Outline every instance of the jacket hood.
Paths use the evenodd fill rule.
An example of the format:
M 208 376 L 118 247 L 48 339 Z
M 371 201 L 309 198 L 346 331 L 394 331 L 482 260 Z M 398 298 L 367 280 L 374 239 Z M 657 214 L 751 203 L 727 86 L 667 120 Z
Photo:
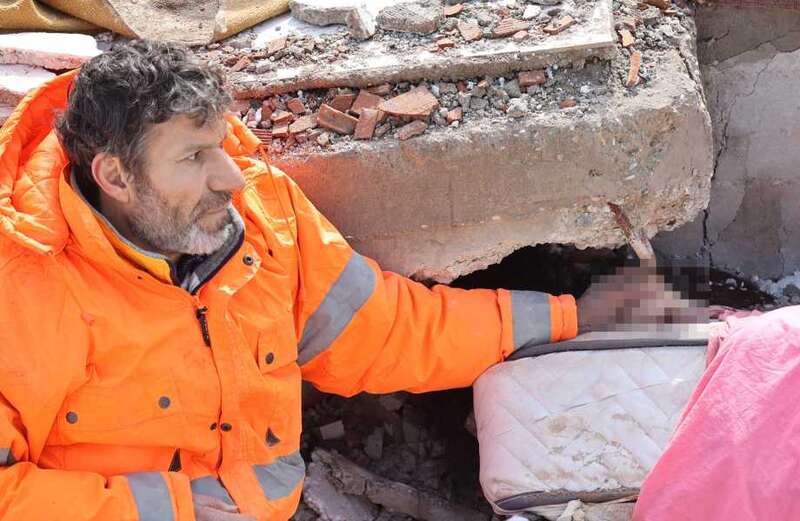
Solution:
M 67 215 L 75 212 L 65 211 L 62 191 L 71 189 L 65 177 L 68 158 L 55 132 L 54 123 L 59 112 L 65 110 L 71 84 L 79 70 L 74 70 L 57 77 L 29 93 L 21 102 L 0 130 L 0 251 L 9 240 L 30 250 L 43 254 L 54 254 L 63 250 L 71 234 L 77 232 Z M 224 144 L 225 151 L 233 157 L 253 154 L 258 149 L 260 142 L 238 118 L 228 114 L 228 132 Z

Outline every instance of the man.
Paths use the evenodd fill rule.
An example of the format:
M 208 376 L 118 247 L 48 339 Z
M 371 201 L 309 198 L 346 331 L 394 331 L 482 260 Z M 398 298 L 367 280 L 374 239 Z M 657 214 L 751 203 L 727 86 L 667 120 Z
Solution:
M 299 453 L 301 377 L 326 392 L 350 395 L 361 392 L 425 391 L 470 385 L 479 374 L 524 344 L 573 338 L 579 326 L 589 328 L 622 301 L 586 298 L 577 313 L 574 298 L 529 292 L 428 288 L 380 268 L 355 252 L 286 175 L 253 158 L 259 140 L 225 111 L 230 99 L 220 74 L 200 64 L 178 46 L 137 41 L 100 56 L 28 95 L 0 133 L 0 476 L 0 519 L 36 520 L 197 520 L 288 519 L 295 510 L 301 493 L 305 465 Z

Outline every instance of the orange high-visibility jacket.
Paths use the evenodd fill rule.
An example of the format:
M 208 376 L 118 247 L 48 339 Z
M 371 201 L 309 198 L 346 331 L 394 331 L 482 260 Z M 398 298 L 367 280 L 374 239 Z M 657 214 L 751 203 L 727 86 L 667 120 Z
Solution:
M 347 395 L 408 390 L 418 392 L 470 385 L 483 372 L 525 342 L 558 340 L 576 335 L 575 300 L 530 292 L 428 288 L 396 274 L 381 271 L 375 262 L 354 252 L 334 227 L 319 213 L 287 176 L 251 158 L 259 140 L 231 117 L 224 147 L 244 172 L 248 185 L 233 199 L 245 225 L 244 242 L 215 275 L 194 294 L 158 279 L 117 254 L 90 208 L 70 186 L 66 156 L 53 129 L 54 111 L 63 109 L 74 72 L 60 76 L 26 97 L 0 132 L 0 520 L 194 521 L 192 493 L 217 496 L 261 520 L 286 520 L 299 502 L 305 467 L 299 451 L 301 424 L 301 378 L 328 392 Z

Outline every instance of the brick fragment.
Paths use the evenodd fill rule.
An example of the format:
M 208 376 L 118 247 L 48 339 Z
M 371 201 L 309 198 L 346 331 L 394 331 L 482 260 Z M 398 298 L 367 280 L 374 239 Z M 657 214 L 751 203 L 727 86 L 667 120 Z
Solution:
M 371 108 L 363 108 L 354 132 L 355 139 L 372 139 L 379 117 L 379 111 Z
M 270 119 L 274 124 L 278 125 L 282 125 L 290 123 L 294 118 L 293 114 L 289 112 L 282 110 L 277 110 L 272 114 Z
M 621 45 L 626 48 L 630 46 L 635 42 L 635 38 L 627 28 L 618 31 L 621 41 Z
M 562 109 L 571 108 L 577 106 L 577 101 L 573 98 L 566 98 L 559 103 L 559 107 Z
M 405 93 L 382 102 L 377 108 L 391 115 L 402 117 L 423 118 L 429 116 L 439 105 L 438 101 L 423 85 Z
M 428 126 L 424 121 L 416 120 L 401 127 L 397 132 L 397 138 L 402 141 L 406 140 L 410 138 L 424 133 Z
M 306 108 L 302 101 L 298 98 L 293 98 L 287 101 L 286 105 L 289 110 L 296 115 L 300 115 L 306 113 Z
M 543 30 L 547 33 L 553 35 L 557 34 L 563 31 L 576 23 L 575 19 L 571 15 L 567 15 L 557 20 L 551 21 Z
M 461 121 L 463 118 L 463 107 L 457 107 L 447 112 L 446 120 L 449 125 L 455 121 Z
M 318 114 L 318 125 L 322 127 L 327 128 L 341 134 L 352 134 L 358 122 L 357 119 L 336 109 L 329 105 L 323 104 Z
M 386 96 L 391 94 L 392 88 L 391 84 L 386 83 L 380 85 L 367 88 L 367 91 L 378 96 Z
M 272 130 L 272 136 L 275 138 L 284 138 L 289 136 L 289 125 L 282 125 L 280 126 L 275 126 Z
M 384 100 L 379 96 L 362 89 L 357 96 L 350 109 L 351 112 L 357 115 L 361 114 L 362 109 L 367 108 L 374 109 Z
M 662 10 L 670 9 L 671 5 L 671 4 L 670 0 L 645 0 L 646 3 L 653 6 L 657 7 Z
M 441 50 L 449 48 L 455 47 L 455 43 L 452 39 L 448 38 L 444 38 L 439 40 L 436 42 L 437 47 Z
M 629 88 L 635 87 L 639 82 L 639 73 L 641 65 L 642 57 L 642 53 L 639 51 L 634 51 L 631 55 L 630 59 L 630 63 L 627 80 L 625 86 Z
M 512 39 L 519 42 L 520 41 L 524 41 L 528 36 L 528 31 L 519 31 L 512 36 Z
M 272 105 L 271 100 L 267 99 L 262 102 L 261 109 L 262 113 L 261 114 L 261 121 L 267 120 L 271 120 L 272 115 L 274 111 Z
M 446 17 L 455 16 L 459 15 L 463 11 L 464 7 L 462 3 L 452 5 L 448 5 L 444 6 L 443 12 Z
M 293 134 L 297 134 L 314 128 L 317 126 L 317 116 L 312 114 L 310 115 L 306 115 L 299 118 L 294 122 L 289 125 L 289 132 Z
M 356 97 L 355 94 L 340 94 L 333 97 L 331 101 L 327 104 L 331 107 L 341 112 L 347 112 L 352 106 Z
M 253 134 L 264 144 L 269 145 L 272 141 L 272 132 L 263 129 L 257 128 L 252 130 Z
M 526 21 L 518 20 L 511 18 L 505 18 L 498 23 L 493 30 L 492 33 L 494 37 L 501 38 L 511 36 L 521 31 L 527 30 L 531 25 L 531 23 Z
M 523 71 L 518 74 L 518 83 L 521 88 L 526 88 L 530 86 L 545 84 L 546 80 L 546 75 L 544 70 L 534 70 L 532 71 Z
M 243 70 L 248 67 L 251 63 L 250 57 L 244 56 L 237 61 L 231 68 L 231 72 L 239 72 Z
M 483 37 L 483 33 L 481 27 L 477 23 L 469 22 L 459 21 L 457 27 L 463 39 L 468 42 L 479 40 Z
M 636 32 L 636 28 L 641 22 L 641 18 L 626 17 L 622 19 L 621 24 L 632 33 Z
M 287 45 L 287 37 L 282 37 L 270 41 L 268 44 L 267 49 L 268 54 L 271 55 L 275 53 L 285 49 Z

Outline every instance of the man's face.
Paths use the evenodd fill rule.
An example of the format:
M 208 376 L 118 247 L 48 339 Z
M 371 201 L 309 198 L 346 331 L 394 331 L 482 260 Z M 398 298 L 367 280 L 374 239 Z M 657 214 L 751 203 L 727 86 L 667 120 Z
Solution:
M 222 148 L 227 125 L 222 117 L 200 127 L 188 116 L 176 116 L 166 122 L 153 126 L 146 141 L 143 172 L 134 178 L 134 197 L 127 211 L 128 226 L 139 240 L 153 250 L 167 255 L 184 254 L 210 254 L 221 247 L 233 231 L 232 219 L 228 211 L 231 206 L 232 193 L 244 187 L 244 179 L 239 169 Z

